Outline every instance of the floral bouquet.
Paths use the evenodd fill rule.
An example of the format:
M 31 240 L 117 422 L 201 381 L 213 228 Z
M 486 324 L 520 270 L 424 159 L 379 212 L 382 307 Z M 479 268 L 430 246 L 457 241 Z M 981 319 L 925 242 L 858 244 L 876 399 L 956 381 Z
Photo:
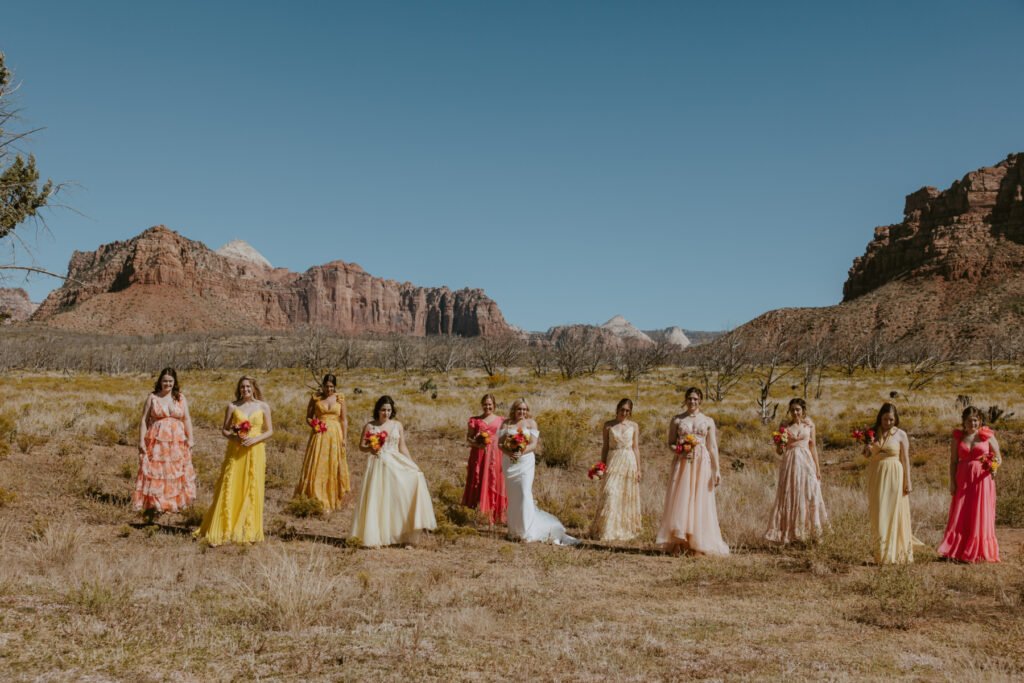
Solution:
M 246 437 L 253 426 L 249 420 L 246 420 L 239 423 L 232 425 L 231 430 L 237 437 L 241 439 Z
M 870 445 L 875 437 L 875 432 L 871 429 L 859 430 L 861 429 L 854 429 L 851 434 L 851 436 L 855 441 L 864 443 L 866 445 Z
M 698 445 L 698 441 L 695 435 L 691 434 L 685 434 L 677 443 L 675 448 L 676 454 L 685 454 L 687 458 L 692 458 L 693 449 Z
M 990 454 L 981 459 L 981 463 L 984 470 L 994 476 L 1000 465 L 997 459 Z
M 601 462 L 598 462 L 589 469 L 588 473 L 588 477 L 592 480 L 596 478 L 601 479 L 605 474 L 607 469 L 605 463 Z
M 780 427 L 779 431 L 773 431 L 771 435 L 775 445 L 784 449 L 788 443 L 789 435 L 786 427 Z
M 507 433 L 502 443 L 503 448 L 510 453 L 510 457 L 513 462 L 517 462 L 519 458 L 531 441 L 531 436 L 521 428 L 512 433 Z
M 374 453 L 378 453 L 385 443 L 388 437 L 388 433 L 383 430 L 376 432 L 372 432 L 368 430 L 364 435 L 364 440 Z
M 315 433 L 323 433 L 327 431 L 326 423 L 316 418 L 312 418 L 307 421 Z
M 491 433 L 484 429 L 479 430 L 474 437 L 474 441 L 484 447 L 489 446 L 492 441 Z

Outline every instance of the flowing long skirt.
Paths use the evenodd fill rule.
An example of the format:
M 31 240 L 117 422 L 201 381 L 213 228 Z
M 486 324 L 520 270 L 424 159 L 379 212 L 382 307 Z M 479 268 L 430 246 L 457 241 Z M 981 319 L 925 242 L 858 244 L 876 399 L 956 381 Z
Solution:
M 506 522 L 506 511 L 508 504 L 505 481 L 502 471 L 501 454 L 495 439 L 485 448 L 472 448 L 467 465 L 467 475 L 462 504 L 486 514 L 491 522 Z
M 144 438 L 145 453 L 139 455 L 139 468 L 132 500 L 133 507 L 138 510 L 153 509 L 163 512 L 176 512 L 192 503 L 196 496 L 196 475 L 193 467 L 191 450 L 188 445 L 183 422 L 175 417 L 167 417 L 154 421 L 149 427 Z
M 730 551 L 721 534 L 717 514 L 712 462 L 706 448 L 698 445 L 692 458 L 677 457 L 673 463 L 666 495 L 663 518 L 657 537 L 657 544 L 666 550 L 685 549 L 710 555 L 726 556 Z
M 508 455 L 503 454 L 502 463 L 508 497 L 507 524 L 510 535 L 528 542 L 551 542 L 557 545 L 576 545 L 578 540 L 568 535 L 560 521 L 554 516 L 537 508 L 533 499 L 532 488 L 535 471 L 535 457 L 532 452 L 518 458 L 517 462 L 512 462 Z
M 375 547 L 399 544 L 411 544 L 417 541 L 422 530 L 436 529 L 436 521 L 430 496 L 424 475 L 414 462 L 389 444 L 377 454 L 370 454 L 363 479 L 361 492 L 355 513 L 350 537 L 360 539 L 363 546 Z
M 641 532 L 641 511 L 639 485 L 637 480 L 638 466 L 632 447 L 612 450 L 608 453 L 608 467 L 603 479 L 603 485 L 598 506 L 598 512 L 591 525 L 589 533 L 591 537 L 600 540 L 628 540 L 636 537 Z
M 351 489 L 349 472 L 346 457 L 344 441 L 339 421 L 328 417 L 324 419 L 327 429 L 324 433 L 312 432 L 308 442 L 300 478 L 293 495 L 301 495 L 319 500 L 323 504 L 325 512 L 339 509 L 343 498 Z
M 870 461 L 868 472 L 869 518 L 874 541 L 874 557 L 877 564 L 913 563 L 913 545 L 924 545 L 912 535 L 909 498 L 903 491 L 903 466 L 898 456 L 876 457 Z
M 785 544 L 798 540 L 806 540 L 820 536 L 823 528 L 829 523 L 822 497 L 820 483 L 817 479 L 813 456 L 806 446 L 796 446 L 785 451 L 780 467 L 777 491 L 769 525 L 765 535 L 768 540 Z
M 244 447 L 236 441 L 229 440 L 226 454 L 216 486 L 213 500 L 196 535 L 214 545 L 219 545 L 226 541 L 248 543 L 264 540 L 262 522 L 264 499 L 265 471 L 265 447 L 262 442 L 248 448 Z
M 980 561 L 999 562 L 999 547 L 995 534 L 995 518 L 996 500 L 995 483 L 990 473 L 986 471 L 978 459 L 959 460 L 956 477 L 957 487 L 951 502 L 948 521 L 943 540 L 938 550 L 940 555 L 965 562 L 976 562 Z

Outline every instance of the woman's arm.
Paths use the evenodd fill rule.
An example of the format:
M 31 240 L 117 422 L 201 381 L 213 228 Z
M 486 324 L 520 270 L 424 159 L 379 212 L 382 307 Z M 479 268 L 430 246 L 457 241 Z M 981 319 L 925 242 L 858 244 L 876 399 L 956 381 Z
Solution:
M 708 449 L 711 456 L 713 467 L 713 485 L 717 486 L 721 483 L 720 465 L 715 423 L 709 419 L 709 427 L 707 439 L 708 443 Z
M 637 464 L 637 481 L 640 482 L 642 478 L 640 455 L 638 446 L 639 432 L 639 425 L 634 422 L 633 441 L 632 446 L 635 456 Z
M 347 419 L 347 408 L 344 399 L 339 395 L 337 395 L 337 399 L 340 404 L 340 412 L 339 419 L 342 435 L 342 441 L 343 445 L 347 437 L 348 428 Z
M 480 444 L 476 440 L 476 436 L 480 431 L 473 428 L 474 418 L 470 418 L 467 425 L 466 442 L 472 448 L 480 448 Z
M 359 437 L 358 448 L 361 452 L 372 453 L 373 451 L 365 437 L 366 433 L 370 430 L 371 423 L 369 422 L 364 424 Z
M 521 455 L 524 455 L 535 452 L 539 442 L 539 430 L 536 421 L 531 418 L 527 422 L 524 432 L 528 429 L 532 430 L 538 433 L 529 435 L 531 440 L 523 451 Z
M 230 439 L 236 437 L 233 431 L 231 430 L 234 407 L 230 402 L 225 409 L 225 417 L 222 425 L 221 432 L 224 437 Z
M 139 447 L 139 453 L 144 454 L 146 450 L 145 442 L 145 438 L 148 428 L 148 422 L 153 394 L 148 394 L 144 404 L 143 413 L 140 420 Z
M 784 455 L 785 447 L 780 442 L 774 446 L 776 446 L 776 451 L 778 455 Z M 784 420 L 780 422 L 778 430 L 780 432 L 788 427 L 789 425 L 788 421 Z
M 994 435 L 989 438 L 990 449 L 994 456 L 996 461 L 1000 466 L 1002 463 L 1002 459 L 1000 450 L 999 445 Z
M 812 455 L 815 466 L 816 473 L 816 477 L 820 482 L 821 478 L 821 468 L 819 455 L 816 446 L 816 427 L 812 420 L 808 420 L 808 424 L 810 429 L 809 442 L 809 449 Z
M 413 459 L 408 449 L 404 434 L 404 429 L 401 423 L 396 422 L 399 434 L 398 450 L 404 455 L 408 458 Z
M 606 422 L 603 427 L 602 433 L 603 443 L 600 458 L 600 462 L 607 465 L 607 456 L 609 448 L 609 433 L 610 425 Z
M 902 431 L 899 438 L 900 448 L 900 458 L 903 465 L 904 495 L 909 495 L 912 490 L 910 478 L 909 443 L 909 440 L 906 432 Z
M 676 418 L 672 418 L 670 422 L 667 444 L 670 449 L 675 454 L 678 441 L 678 426 Z
M 181 398 L 184 414 L 184 428 L 189 448 L 194 448 L 194 433 L 187 400 L 185 396 L 181 394 Z

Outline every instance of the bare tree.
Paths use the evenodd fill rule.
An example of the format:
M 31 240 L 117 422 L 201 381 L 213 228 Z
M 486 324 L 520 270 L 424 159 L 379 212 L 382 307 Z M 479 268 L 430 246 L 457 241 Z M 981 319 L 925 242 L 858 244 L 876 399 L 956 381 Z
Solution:
M 386 369 L 402 370 L 408 375 L 411 369 L 417 365 L 416 358 L 416 350 L 410 340 L 397 335 L 392 338 L 391 342 L 378 351 L 379 365 Z
M 554 362 L 566 380 L 584 374 L 592 374 L 598 370 L 606 357 L 605 347 L 599 332 L 593 328 L 584 326 L 577 326 L 562 331 L 555 341 L 553 349 Z
M 722 338 L 695 348 L 692 355 L 704 386 L 705 395 L 713 401 L 721 401 L 742 379 L 749 366 L 749 358 L 747 344 L 738 336 L 734 335 L 727 338 Z
M 759 389 L 758 396 L 755 401 L 758 407 L 761 421 L 766 424 L 774 419 L 778 408 L 778 403 L 770 400 L 771 389 L 778 381 L 796 371 L 801 365 L 791 362 L 792 355 L 788 347 L 789 337 L 780 324 L 775 324 L 765 332 L 759 351 L 754 355 L 754 380 Z
M 466 344 L 462 338 L 447 336 L 435 336 L 428 338 L 424 359 L 426 369 L 445 374 L 464 363 L 466 355 Z
M 936 342 L 923 340 L 904 345 L 905 356 L 908 366 L 905 370 L 908 391 L 912 392 L 922 388 L 940 378 L 953 372 L 955 368 L 955 359 L 958 355 L 957 349 L 952 346 Z
M 508 334 L 495 337 L 478 337 L 473 345 L 472 358 L 476 366 L 482 368 L 490 376 L 497 374 L 506 368 L 516 363 L 520 355 L 521 343 L 514 335 Z
M 615 355 L 612 362 L 617 372 L 624 382 L 633 382 L 665 363 L 671 357 L 673 349 L 668 344 L 660 343 L 654 346 L 629 345 Z
M 536 378 L 544 377 L 554 366 L 554 356 L 550 347 L 543 344 L 531 344 L 526 351 L 527 361 L 531 371 Z
M 798 359 L 800 363 L 802 393 L 804 398 L 807 399 L 810 386 L 814 383 L 815 387 L 814 399 L 820 399 L 822 392 L 822 376 L 831 359 L 831 346 L 825 342 L 827 338 L 825 331 L 819 331 L 805 338 L 804 346 L 798 352 Z

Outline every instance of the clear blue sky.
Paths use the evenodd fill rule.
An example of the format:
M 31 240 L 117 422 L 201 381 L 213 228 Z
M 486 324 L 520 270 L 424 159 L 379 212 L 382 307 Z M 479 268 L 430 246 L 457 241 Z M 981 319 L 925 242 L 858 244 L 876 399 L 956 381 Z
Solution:
M 31 145 L 44 175 L 81 185 L 64 201 L 86 217 L 60 210 L 48 214 L 53 236 L 39 239 L 37 264 L 64 273 L 71 253 L 132 236 L 161 223 L 214 249 L 234 238 L 245 239 L 276 265 L 299 271 L 335 258 L 358 263 L 372 274 L 427 286 L 482 287 L 514 325 L 537 330 L 569 322 L 601 323 L 620 312 L 641 328 L 717 329 L 735 326 L 771 308 L 836 304 L 853 258 L 862 254 L 875 226 L 901 221 L 904 196 L 924 185 L 946 187 L 965 173 L 1024 150 L 1024 2 L 610 2 L 537 2 L 130 2 L 43 2 L 7 4 L 0 14 L 0 47 L 23 81 L 20 103 L 30 125 L 47 126 Z M 27 286 L 34 301 L 43 299 L 56 281 L 37 276 Z

